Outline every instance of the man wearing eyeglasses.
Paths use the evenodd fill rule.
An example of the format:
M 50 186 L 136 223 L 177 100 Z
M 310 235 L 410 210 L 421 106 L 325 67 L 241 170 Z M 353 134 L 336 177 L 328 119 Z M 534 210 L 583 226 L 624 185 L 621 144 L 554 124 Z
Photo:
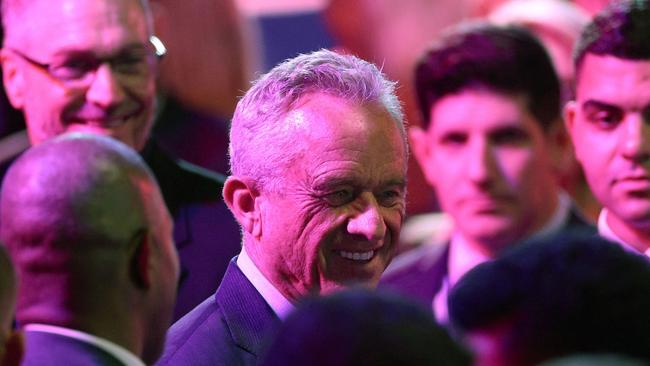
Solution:
M 30 143 L 34 145 L 68 131 L 79 131 L 114 137 L 140 152 L 152 169 L 162 190 L 165 201 L 175 220 L 175 238 L 182 264 L 181 283 L 175 318 L 182 316 L 215 290 L 230 258 L 240 251 L 240 236 L 238 227 L 221 199 L 223 177 L 176 160 L 165 154 L 150 137 L 155 107 L 155 79 L 159 57 L 164 54 L 164 45 L 153 35 L 151 13 L 146 0 L 4 0 L 2 4 L 2 19 L 5 35 L 1 57 L 6 91 L 13 106 L 24 111 Z

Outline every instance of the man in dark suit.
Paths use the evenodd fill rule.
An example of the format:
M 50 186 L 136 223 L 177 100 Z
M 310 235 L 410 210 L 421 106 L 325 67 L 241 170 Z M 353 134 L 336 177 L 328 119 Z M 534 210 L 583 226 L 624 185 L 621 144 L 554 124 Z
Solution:
M 650 259 L 650 132 L 648 128 L 650 121 L 650 1 L 616 1 L 599 13 L 584 30 L 578 41 L 574 55 L 574 63 L 576 70 L 576 98 L 565 105 L 565 122 L 575 148 L 576 156 L 584 171 L 588 182 L 596 197 L 603 206 L 598 219 L 598 230 L 601 235 L 620 244 L 629 250 Z
M 182 273 L 175 317 L 182 316 L 215 290 L 231 257 L 241 249 L 239 229 L 220 197 L 225 177 L 175 159 L 161 149 L 156 141 L 149 138 L 155 109 L 155 79 L 158 61 L 165 51 L 161 41 L 153 36 L 152 22 L 147 0 L 49 0 L 25 1 L 3 0 L 2 14 L 5 37 L 1 56 L 5 88 L 11 104 L 24 112 L 30 143 L 35 145 L 67 131 L 81 131 L 114 137 L 140 152 L 151 167 L 161 187 L 165 201 L 175 220 L 175 237 L 181 259 Z
M 393 254 L 404 215 L 407 148 L 401 108 L 394 94 L 394 85 L 385 79 L 376 67 L 355 57 L 322 50 L 286 61 L 261 77 L 239 102 L 232 123 L 230 138 L 231 174 L 224 187 L 224 199 L 243 230 L 243 249 L 231 263 L 217 292 L 171 327 L 164 355 L 159 365 L 251 365 L 255 363 L 266 336 L 293 307 L 294 303 L 307 294 L 329 293 L 353 283 L 374 287 Z
M 557 186 L 555 169 L 566 145 L 560 118 L 560 96 L 559 83 L 550 60 L 540 42 L 524 29 L 513 27 L 500 27 L 481 23 L 460 25 L 449 32 L 424 54 L 416 68 L 416 84 L 424 125 L 410 130 L 414 153 L 429 183 L 435 188 L 442 210 L 453 219 L 454 225 L 450 241 L 438 246 L 424 246 L 397 258 L 386 272 L 381 285 L 415 298 L 433 310 L 438 320 L 444 324 L 447 319 L 447 293 L 464 273 L 474 266 L 497 256 L 506 248 L 525 238 L 547 235 L 570 226 L 587 226 L 573 210 L 570 200 Z
M 172 237 L 172 222 L 154 178 L 144 162 L 136 152 L 116 140 L 91 134 L 73 133 L 48 140 L 28 150 L 10 168 L 5 178 L 0 199 L 0 238 L 7 246 L 18 271 L 19 285 L 16 319 L 26 338 L 25 365 L 141 365 L 155 362 L 161 352 L 167 328 L 171 321 L 179 270 L 178 260 Z

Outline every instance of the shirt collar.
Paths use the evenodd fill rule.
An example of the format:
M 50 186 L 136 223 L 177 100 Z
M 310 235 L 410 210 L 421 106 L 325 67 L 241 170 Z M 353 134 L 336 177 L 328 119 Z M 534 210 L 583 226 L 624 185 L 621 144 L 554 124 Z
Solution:
M 40 332 L 54 334 L 74 339 L 91 344 L 103 350 L 119 360 L 122 363 L 127 366 L 145 366 L 145 364 L 135 355 L 127 349 L 108 340 L 77 330 L 57 326 L 33 323 L 25 325 L 24 330 L 32 332 Z
M 242 247 L 242 250 L 237 259 L 237 265 L 243 273 L 279 318 L 284 319 L 295 307 L 261 272 L 246 252 L 245 247 Z
M 434 312 L 439 323 L 444 324 L 448 323 L 448 317 L 447 300 L 449 289 L 468 271 L 478 265 L 491 259 L 488 254 L 475 250 L 461 234 L 455 231 L 450 241 L 450 245 L 448 263 L 448 272 L 443 281 L 442 287 L 434 297 L 432 305 Z M 538 238 L 558 232 L 568 221 L 571 209 L 571 200 L 566 193 L 561 192 L 558 196 L 558 205 L 551 217 L 543 227 L 526 238 L 521 240 Z
M 448 269 L 448 274 L 450 282 L 452 286 L 468 271 L 477 265 L 491 259 L 489 255 L 478 251 L 470 245 L 460 232 L 455 232 L 450 242 L 450 247 Z M 520 240 L 524 240 L 543 237 L 559 231 L 567 222 L 570 215 L 571 207 L 571 200 L 565 192 L 560 192 L 558 199 L 558 205 L 549 220 L 538 230 L 527 237 Z
M 598 231 L 601 236 L 611 241 L 618 243 L 626 250 L 634 253 L 639 255 L 639 251 L 635 248 L 629 243 L 625 242 L 621 237 L 617 235 L 609 225 L 607 221 L 608 211 L 606 208 L 603 208 L 600 213 L 598 219 Z M 643 254 L 648 257 L 650 257 L 650 248 L 648 248 Z

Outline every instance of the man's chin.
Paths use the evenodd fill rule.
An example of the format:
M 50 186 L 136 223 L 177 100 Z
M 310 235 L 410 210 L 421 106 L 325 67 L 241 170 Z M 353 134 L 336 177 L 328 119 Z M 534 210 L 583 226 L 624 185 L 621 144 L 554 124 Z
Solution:
M 483 247 L 491 252 L 497 252 L 510 245 L 519 238 L 519 229 L 513 225 L 511 221 L 505 221 L 485 223 L 481 222 L 468 229 L 462 233 L 465 238 Z
M 622 208 L 618 210 L 610 210 L 609 215 L 614 215 L 612 216 L 618 217 L 618 221 L 620 221 L 629 226 L 637 230 L 650 231 L 650 204 L 641 206 L 637 205 L 634 207 L 628 207 Z
M 73 124 L 67 127 L 66 132 L 72 132 L 87 133 L 101 136 L 105 136 L 113 138 L 137 150 L 141 150 L 142 146 L 134 141 L 132 134 L 124 125 L 113 128 L 114 127 L 106 127 L 98 125 L 86 124 Z
M 343 281 L 326 281 L 321 284 L 320 295 L 327 295 L 345 290 L 351 288 L 356 288 L 361 287 L 365 288 L 374 289 L 377 285 L 379 281 L 379 278 L 374 278 L 370 279 L 363 279 L 365 280 L 354 279 Z

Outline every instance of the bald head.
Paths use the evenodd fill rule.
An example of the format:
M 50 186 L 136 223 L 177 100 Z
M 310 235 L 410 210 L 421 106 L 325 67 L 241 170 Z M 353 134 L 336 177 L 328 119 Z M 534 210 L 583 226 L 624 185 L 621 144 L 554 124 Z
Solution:
M 140 194 L 144 184 L 155 181 L 148 169 L 136 153 L 115 140 L 79 134 L 65 135 L 31 149 L 15 162 L 5 177 L 0 205 L 1 221 L 0 234 L 12 251 L 17 246 L 28 246 L 35 250 L 47 242 L 51 249 L 77 251 L 80 241 L 84 241 L 84 247 L 95 246 L 110 242 L 123 243 L 139 229 L 146 225 L 144 207 Z
M 71 133 L 63 135 L 35 146 L 22 155 L 12 166 L 5 177 L 0 198 L 0 237 L 7 246 L 17 268 L 20 280 L 16 317 L 21 324 L 42 323 L 74 328 L 108 339 L 129 349 L 147 362 L 154 362 L 161 349 L 175 298 L 178 273 L 178 261 L 172 238 L 172 223 L 155 180 L 143 161 L 135 151 L 114 139 L 90 134 Z
M 124 274 L 127 247 L 131 239 L 148 226 L 144 203 L 141 190 L 155 185 L 154 181 L 140 157 L 127 147 L 112 139 L 90 135 L 72 134 L 53 139 L 29 150 L 16 161 L 4 178 L 0 200 L 0 237 L 7 246 L 20 274 L 21 282 L 17 313 L 19 320 L 26 321 L 51 315 L 38 310 L 45 303 L 58 299 L 60 303 L 48 307 L 55 312 L 68 312 L 63 304 L 72 300 L 85 309 L 94 307 L 83 294 L 101 278 L 110 278 L 118 282 Z M 52 286 L 43 286 L 47 282 Z

